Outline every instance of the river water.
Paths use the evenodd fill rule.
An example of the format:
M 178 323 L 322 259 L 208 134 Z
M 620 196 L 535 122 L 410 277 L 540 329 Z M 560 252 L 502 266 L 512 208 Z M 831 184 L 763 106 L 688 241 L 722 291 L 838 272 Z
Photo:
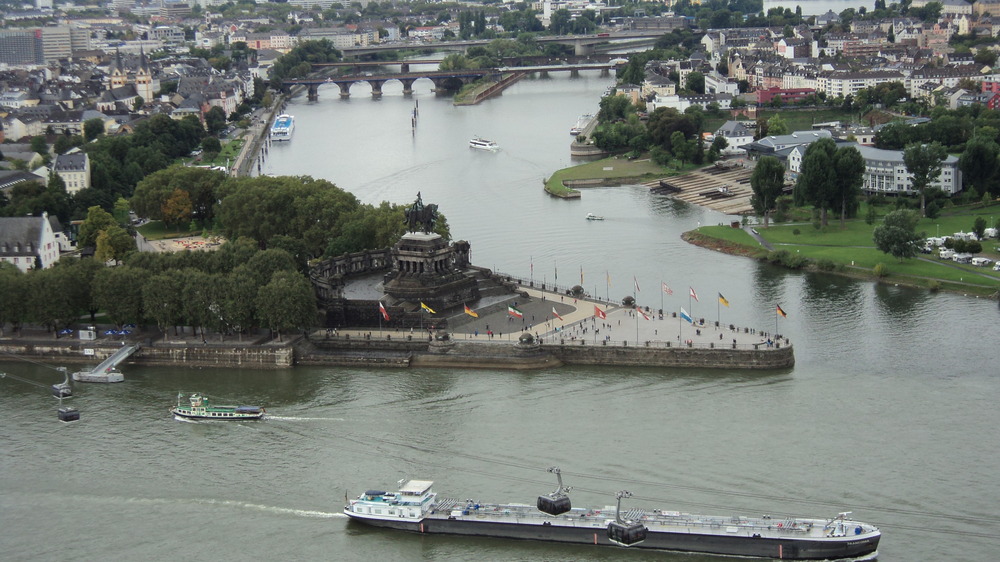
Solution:
M 10 379 L 0 380 L 0 545 L 5 560 L 174 559 L 210 552 L 237 558 L 419 560 L 723 560 L 718 558 L 469 538 L 426 537 L 349 525 L 339 513 L 344 495 L 393 486 L 402 477 L 433 479 L 441 496 L 532 503 L 534 496 L 556 487 L 545 467 L 559 465 L 576 505 L 607 506 L 621 488 L 634 492 L 633 505 L 699 513 L 831 516 L 845 510 L 884 529 L 879 560 L 992 560 L 998 548 L 998 454 L 997 302 L 785 270 L 691 246 L 678 238 L 683 231 L 729 218 L 630 186 L 588 189 L 578 201 L 553 200 L 542 191 L 542 179 L 570 163 L 568 130 L 582 113 L 593 112 L 610 79 L 594 75 L 525 80 L 483 105 L 459 108 L 429 92 L 429 82 L 417 82 L 414 98 L 403 98 L 398 84 L 387 84 L 382 100 L 372 100 L 363 85 L 354 86 L 350 100 L 339 100 L 335 88 L 321 89 L 318 103 L 295 97 L 287 107 L 298 121 L 293 141 L 270 149 L 261 172 L 325 177 L 367 202 L 409 203 L 420 190 L 425 202 L 439 203 L 455 238 L 470 240 L 474 263 L 563 285 L 578 284 L 582 267 L 586 290 L 619 299 L 639 286 L 639 301 L 652 307 L 685 308 L 714 320 L 720 291 L 732 305 L 721 310 L 722 321 L 774 330 L 776 303 L 789 313 L 777 326 L 796 345 L 795 369 L 772 372 L 577 367 L 535 372 L 297 368 L 286 371 L 126 367 L 127 382 L 117 385 L 78 385 L 73 401 L 83 420 L 71 425 L 57 422 L 53 402 L 42 390 Z M 180 390 L 266 406 L 274 418 L 258 423 L 181 423 L 166 412 Z M 15 361 L 0 368 L 44 383 L 58 382 L 54 370 Z M 466 142 L 476 134 L 499 142 L 498 154 L 470 150 Z M 604 222 L 584 221 L 586 212 L 603 214 Z M 662 280 L 675 289 L 672 297 L 657 290 Z M 410 116 L 417 103 L 420 115 L 414 132 Z M 701 302 L 689 302 L 688 287 L 696 289 Z

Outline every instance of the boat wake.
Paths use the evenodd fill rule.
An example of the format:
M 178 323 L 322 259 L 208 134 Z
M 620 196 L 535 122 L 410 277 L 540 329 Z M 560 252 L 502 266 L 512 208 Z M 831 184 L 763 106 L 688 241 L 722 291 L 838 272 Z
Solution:
M 311 417 L 285 416 L 279 416 L 270 415 L 266 416 L 266 420 L 292 421 L 345 421 L 344 418 Z
M 182 503 L 187 504 L 195 504 L 233 508 L 283 515 L 291 515 L 296 517 L 325 519 L 334 518 L 346 518 L 347 516 L 340 512 L 330 512 L 314 510 L 307 510 L 264 505 L 234 500 L 222 500 L 198 498 L 181 500 L 162 498 L 121 498 L 127 503 L 166 504 Z

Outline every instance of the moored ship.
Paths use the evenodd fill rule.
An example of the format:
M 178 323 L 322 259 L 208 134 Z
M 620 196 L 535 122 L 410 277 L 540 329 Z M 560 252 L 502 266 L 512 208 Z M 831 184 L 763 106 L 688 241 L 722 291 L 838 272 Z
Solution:
M 572 507 L 560 477 L 557 492 L 539 497 L 536 505 L 480 503 L 472 500 L 439 499 L 432 489 L 433 481 L 406 480 L 396 492 L 370 490 L 347 503 L 344 513 L 353 520 L 370 525 L 430 534 L 449 534 L 584 544 L 630 546 L 636 548 L 799 560 L 855 558 L 875 553 L 882 533 L 875 526 L 849 519 L 849 511 L 828 519 L 785 518 L 734 516 L 707 516 L 655 509 L 650 511 L 634 508 L 622 513 L 621 500 L 632 495 L 625 491 L 618 492 L 618 505 L 586 509 Z M 549 469 L 558 475 L 558 469 Z
M 570 129 L 570 134 L 574 136 L 580 135 L 594 117 L 594 115 L 590 114 L 586 114 L 579 117 L 576 124 Z
M 276 119 L 271 129 L 270 135 L 272 140 L 279 141 L 290 141 L 294 130 L 294 117 L 287 114 L 281 114 Z
M 479 137 L 475 137 L 469 141 L 470 148 L 473 148 L 483 150 L 496 151 L 500 149 L 499 145 L 495 141 L 484 139 Z
M 196 393 L 189 396 L 189 404 L 182 404 L 183 394 L 178 394 L 177 405 L 169 410 L 173 415 L 186 419 L 238 420 L 258 420 L 263 418 L 266 412 L 262 407 L 254 406 L 214 405 L 209 403 L 209 399 L 201 394 Z

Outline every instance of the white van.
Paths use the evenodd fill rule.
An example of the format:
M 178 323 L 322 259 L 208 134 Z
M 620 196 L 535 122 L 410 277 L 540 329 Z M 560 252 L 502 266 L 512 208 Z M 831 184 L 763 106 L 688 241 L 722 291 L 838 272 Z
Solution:
M 980 267 L 988 266 L 992 261 L 991 259 L 983 257 L 975 257 L 971 259 L 972 265 Z
M 955 254 L 954 250 L 948 249 L 941 249 L 939 253 L 939 258 L 945 260 L 952 259 Z

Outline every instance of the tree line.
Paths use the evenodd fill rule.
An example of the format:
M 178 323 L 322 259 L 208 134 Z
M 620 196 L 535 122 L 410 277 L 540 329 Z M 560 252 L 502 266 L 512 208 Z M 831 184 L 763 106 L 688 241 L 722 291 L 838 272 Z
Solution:
M 172 327 L 175 335 L 179 326 L 191 326 L 204 338 L 213 333 L 221 337 L 249 333 L 258 327 L 268 328 L 278 335 L 313 326 L 316 322 L 316 302 L 311 282 L 299 272 L 293 256 L 280 249 L 261 250 L 253 240 L 241 239 L 221 245 L 217 251 L 169 253 L 134 252 L 125 257 L 123 265 L 108 268 L 95 259 L 62 260 L 51 268 L 23 273 L 11 264 L 0 263 L 0 291 L 5 297 L 5 305 L 0 308 L 0 334 L 7 323 L 17 332 L 27 323 L 42 325 L 58 336 L 59 330 L 72 326 L 88 314 L 92 323 L 98 311 L 103 311 L 109 321 L 117 326 L 153 323 L 166 335 Z

